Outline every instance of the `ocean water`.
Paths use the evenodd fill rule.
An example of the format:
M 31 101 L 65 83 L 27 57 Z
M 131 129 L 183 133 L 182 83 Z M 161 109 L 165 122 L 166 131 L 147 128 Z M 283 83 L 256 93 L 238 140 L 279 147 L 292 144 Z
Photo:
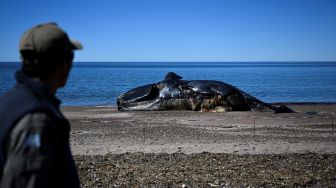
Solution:
M 62 101 L 62 105 L 67 106 L 115 106 L 117 97 L 121 94 L 135 87 L 151 83 L 155 83 L 161 81 L 168 72 L 175 72 L 187 80 L 216 80 L 225 82 L 231 84 L 252 95 L 266 102 L 336 102 L 336 62 L 214 62 L 140 62 L 75 62 L 66 86 L 58 91 L 57 95 Z M 18 62 L 14 63 L 0 62 L 0 95 L 13 87 L 15 83 L 14 76 L 15 71 L 19 69 L 20 65 Z

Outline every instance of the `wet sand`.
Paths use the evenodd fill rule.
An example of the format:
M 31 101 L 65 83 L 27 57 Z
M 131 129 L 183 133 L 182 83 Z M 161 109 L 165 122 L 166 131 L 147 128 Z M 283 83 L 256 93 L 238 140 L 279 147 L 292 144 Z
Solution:
M 290 104 L 289 106 L 299 113 L 277 114 L 262 112 L 237 112 L 213 113 L 182 111 L 129 112 L 117 112 L 116 107 L 64 107 L 61 111 L 69 118 L 72 125 L 71 138 L 71 145 L 80 173 L 81 180 L 84 187 L 108 186 L 123 187 L 180 187 L 184 185 L 191 187 L 204 187 L 214 186 L 221 187 L 230 186 L 319 186 L 336 186 L 336 129 L 335 104 Z M 254 165 L 256 170 L 250 171 Z M 285 164 L 287 171 L 282 169 Z M 312 165 L 305 165 L 309 161 Z M 246 175 L 237 174 L 239 172 Z

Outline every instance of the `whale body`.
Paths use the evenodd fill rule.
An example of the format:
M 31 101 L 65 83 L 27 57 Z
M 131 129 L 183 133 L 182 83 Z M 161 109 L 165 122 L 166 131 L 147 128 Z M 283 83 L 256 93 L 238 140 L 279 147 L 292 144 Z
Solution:
M 189 110 L 205 112 L 217 112 L 240 111 L 271 111 L 277 113 L 288 113 L 295 112 L 286 106 L 275 107 L 258 99 L 234 86 L 220 81 L 210 80 L 182 80 L 182 77 L 170 71 L 161 82 L 149 84 L 134 88 L 119 96 L 117 100 L 118 110 L 121 111 L 151 111 L 174 110 Z

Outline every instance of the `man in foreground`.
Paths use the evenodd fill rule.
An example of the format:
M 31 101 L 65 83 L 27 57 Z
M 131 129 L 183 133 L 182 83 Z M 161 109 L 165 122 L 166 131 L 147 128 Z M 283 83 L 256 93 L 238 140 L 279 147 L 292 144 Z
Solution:
M 55 96 L 57 89 L 61 87 L 65 86 L 69 73 L 71 69 L 74 56 L 74 50 L 83 49 L 80 43 L 71 41 L 66 33 L 54 23 L 48 23 L 36 26 L 29 30 L 22 36 L 19 47 L 22 60 L 22 69 L 15 74 L 17 82 L 15 87 L 0 98 L 0 171 L 0 187 L 79 187 L 79 180 L 76 168 L 71 152 L 69 144 L 69 134 L 70 130 L 69 123 L 59 109 L 60 102 Z

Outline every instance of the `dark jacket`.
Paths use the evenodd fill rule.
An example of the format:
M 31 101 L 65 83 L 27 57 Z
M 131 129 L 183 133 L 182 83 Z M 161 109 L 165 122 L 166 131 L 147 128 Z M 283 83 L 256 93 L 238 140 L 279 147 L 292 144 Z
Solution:
M 16 72 L 17 83 L 15 87 L 0 98 L 0 161 L 2 169 L 2 176 L 0 184 L 0 188 L 9 187 L 79 187 L 79 181 L 76 169 L 69 145 L 69 134 L 70 130 L 69 123 L 62 114 L 59 109 L 60 101 L 51 94 L 49 92 L 41 82 L 34 81 L 27 77 L 22 72 Z

